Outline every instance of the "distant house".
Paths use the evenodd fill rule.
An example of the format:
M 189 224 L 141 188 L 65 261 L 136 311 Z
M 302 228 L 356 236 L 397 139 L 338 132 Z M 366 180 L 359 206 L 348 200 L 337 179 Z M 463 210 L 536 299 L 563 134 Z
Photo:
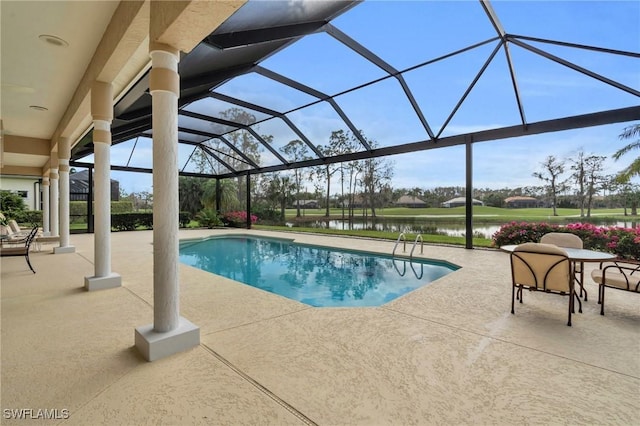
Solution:
M 417 208 L 426 207 L 426 203 L 422 200 L 416 197 L 408 195 L 402 195 L 394 204 L 399 207 Z
M 300 206 L 300 208 L 311 208 L 315 209 L 319 208 L 319 204 L 317 200 L 295 200 L 293 204 L 294 207 Z
M 86 201 L 89 190 L 89 175 L 87 170 L 86 170 L 70 174 L 69 178 L 70 194 L 70 201 Z M 111 201 L 119 201 L 120 192 L 119 189 L 119 181 L 111 179 L 110 181 L 111 197 L 110 196 Z
M 442 203 L 441 206 L 447 208 L 459 207 L 467 205 L 466 204 L 466 198 L 464 197 L 458 197 L 451 199 Z M 485 204 L 481 201 L 476 199 L 472 199 L 472 204 L 475 205 L 479 206 L 483 206 Z
M 353 205 L 350 207 L 357 208 L 362 208 L 364 204 L 364 199 L 361 195 L 357 194 L 353 196 Z M 341 207 L 349 208 L 350 206 L 350 202 L 348 198 L 342 202 L 338 203 L 338 206 Z
M 512 196 L 514 197 L 509 197 L 504 200 L 505 208 L 533 208 L 542 206 L 542 202 L 533 197 L 521 196 Z

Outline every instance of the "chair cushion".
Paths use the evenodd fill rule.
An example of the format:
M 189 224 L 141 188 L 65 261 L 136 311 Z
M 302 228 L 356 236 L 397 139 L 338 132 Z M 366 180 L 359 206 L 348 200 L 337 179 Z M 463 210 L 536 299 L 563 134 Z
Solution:
M 60 238 L 59 236 L 40 236 L 35 238 L 35 241 L 41 243 L 54 242 L 58 242 Z
M 536 288 L 540 290 L 546 290 L 560 292 L 570 292 L 572 280 L 570 278 L 570 265 L 566 251 L 554 245 L 537 243 L 524 243 L 516 247 L 511 255 L 511 265 L 513 280 L 513 285 L 520 285 L 529 288 Z
M 2 256 L 17 255 L 26 255 L 27 251 L 27 247 L 4 247 L 0 249 L 0 255 Z
M 611 270 L 606 270 L 606 278 L 604 278 L 604 273 L 602 269 L 597 269 L 592 271 L 591 275 L 594 281 L 599 284 L 603 284 L 603 280 L 607 279 L 605 285 L 607 286 L 634 292 L 640 292 L 640 275 L 636 274 L 632 275 L 622 273 L 622 272 Z

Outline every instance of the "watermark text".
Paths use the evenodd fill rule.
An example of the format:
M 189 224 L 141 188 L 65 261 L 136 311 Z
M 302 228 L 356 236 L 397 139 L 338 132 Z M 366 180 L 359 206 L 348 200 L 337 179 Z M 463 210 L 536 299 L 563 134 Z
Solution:
M 69 410 L 65 408 L 63 409 L 52 409 L 44 408 L 46 409 L 24 408 L 4 408 L 2 414 L 4 419 L 12 419 L 16 420 L 27 419 L 37 419 L 41 420 L 45 419 L 50 420 L 61 420 L 69 418 Z

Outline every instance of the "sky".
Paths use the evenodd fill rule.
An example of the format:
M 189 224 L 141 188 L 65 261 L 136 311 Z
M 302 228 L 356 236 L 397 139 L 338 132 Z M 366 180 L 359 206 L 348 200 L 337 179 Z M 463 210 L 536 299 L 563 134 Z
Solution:
M 332 21 L 333 25 L 400 71 L 430 61 L 434 62 L 403 73 L 404 78 L 434 132 L 446 136 L 472 131 L 518 125 L 520 120 L 504 52 L 501 48 L 444 129 L 445 122 L 496 46 L 494 42 L 442 60 L 434 60 L 454 51 L 495 37 L 495 31 L 478 1 L 365 1 Z M 507 33 L 640 53 L 640 1 L 495 1 L 491 3 Z M 542 171 L 542 162 L 551 155 L 570 164 L 578 152 L 606 157 L 604 174 L 614 174 L 629 164 L 638 153 L 631 152 L 617 162 L 611 159 L 612 154 L 630 141 L 622 141 L 617 137 L 631 122 L 473 144 L 473 185 L 478 188 L 499 188 L 541 185 L 532 173 Z M 637 105 L 640 98 L 558 64 L 512 44 L 510 50 L 527 121 L 531 122 Z M 321 33 L 306 37 L 262 62 L 262 66 L 331 95 L 385 76 L 385 72 L 348 49 L 327 34 Z M 397 79 L 391 78 L 334 98 L 357 128 L 381 147 L 428 140 L 428 135 L 413 111 Z M 388 157 L 394 164 L 393 188 L 465 186 L 465 147 L 459 146 Z M 640 59 L 530 41 L 525 42 L 636 90 L 640 90 Z M 314 98 L 255 74 L 248 74 L 225 83 L 215 91 L 286 112 L 311 102 Z M 332 131 L 346 128 L 345 124 L 326 102 L 286 114 L 317 146 L 326 144 Z M 151 141 L 142 138 L 111 147 L 112 164 L 151 167 Z M 273 135 L 276 150 L 297 137 L 280 119 L 272 119 L 260 123 L 258 133 Z M 111 174 L 126 192 L 152 191 L 152 175 L 115 172 Z M 207 108 L 208 115 L 217 115 L 232 105 L 209 99 L 186 108 Z M 179 165 L 187 171 L 194 169 L 187 161 L 192 148 L 180 147 Z M 277 164 L 277 160 L 266 150 L 262 155 L 262 165 Z M 258 120 L 267 117 L 254 112 Z

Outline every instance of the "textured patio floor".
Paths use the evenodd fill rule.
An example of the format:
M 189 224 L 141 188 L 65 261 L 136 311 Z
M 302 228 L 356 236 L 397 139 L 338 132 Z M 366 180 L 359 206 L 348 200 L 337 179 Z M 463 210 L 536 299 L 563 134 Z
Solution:
M 122 288 L 93 292 L 83 291 L 83 277 L 93 275 L 93 235 L 71 235 L 76 253 L 52 255 L 50 244 L 31 256 L 37 274 L 31 274 L 22 258 L 1 258 L 1 424 L 24 424 L 24 420 L 10 419 L 9 410 L 26 409 L 68 410 L 68 420 L 34 420 L 26 423 L 78 425 L 305 424 L 336 425 L 457 424 L 637 424 L 640 414 L 640 296 L 612 290 L 607 293 L 606 315 L 600 317 L 596 286 L 587 278 L 590 297 L 582 314 L 576 313 L 572 327 L 566 327 L 566 298 L 526 292 L 524 305 L 516 305 L 516 315 L 510 315 L 510 282 L 508 254 L 493 250 L 425 246 L 423 257 L 447 260 L 463 268 L 379 308 L 315 308 L 180 264 L 181 315 L 201 328 L 201 345 L 191 350 L 150 363 L 144 361 L 133 346 L 135 327 L 153 322 L 152 231 L 112 233 L 112 270 L 122 275 Z M 394 243 L 361 239 L 285 234 L 302 242 L 390 253 Z M 181 239 L 228 232 L 220 230 L 181 230 Z M 252 234 L 279 235 L 260 231 L 247 231 Z

